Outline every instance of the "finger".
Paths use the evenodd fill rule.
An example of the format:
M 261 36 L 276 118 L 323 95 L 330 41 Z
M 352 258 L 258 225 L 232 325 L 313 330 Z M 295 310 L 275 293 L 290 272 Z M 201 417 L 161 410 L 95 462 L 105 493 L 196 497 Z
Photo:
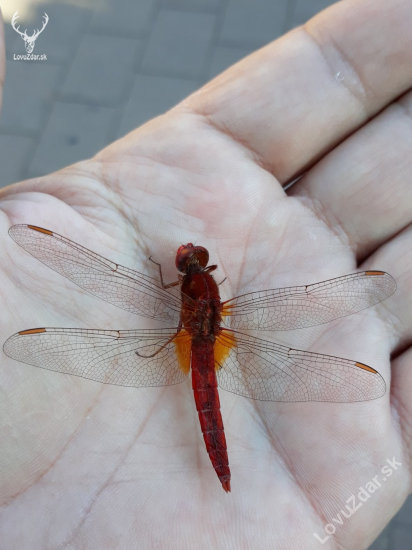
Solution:
M 405 450 L 410 458 L 410 464 L 412 460 L 412 401 L 410 397 L 412 390 L 412 372 L 411 368 L 412 354 L 412 350 L 408 349 L 407 351 L 393 361 L 392 368 L 391 391 L 393 397 L 392 401 L 397 410 L 397 414 L 399 425 L 403 438 Z M 412 490 L 411 485 L 408 490 Z
M 399 425 L 407 452 L 411 455 L 412 451 L 412 401 L 410 397 L 412 390 L 412 371 L 411 367 L 412 351 L 411 347 L 412 343 L 412 256 L 404 251 L 410 251 L 412 244 L 412 228 L 408 227 L 397 236 L 389 243 L 385 244 L 374 259 L 374 264 L 382 262 L 392 266 L 391 271 L 398 285 L 397 291 L 388 299 L 381 304 L 386 311 L 383 317 L 388 327 L 392 327 L 391 349 L 393 358 L 391 369 L 391 403 L 397 411 Z
M 408 0 L 351 0 L 336 4 L 307 23 L 237 64 L 190 98 L 183 105 L 204 116 L 208 123 L 244 146 L 247 152 L 282 182 L 290 180 L 373 116 L 412 85 L 412 11 Z
M 412 226 L 404 230 L 392 240 L 381 247 L 377 253 L 373 254 L 361 268 L 366 268 L 382 266 L 393 276 L 396 282 L 397 286 L 395 293 L 385 300 L 380 303 L 379 308 L 382 311 L 381 316 L 389 330 L 392 352 L 396 356 L 412 345 L 412 256 L 408 253 L 412 245 Z
M 410 123 L 412 112 L 412 91 L 386 109 L 374 119 L 331 152 L 288 191 L 290 195 L 309 196 L 313 205 L 320 211 L 323 218 L 350 243 L 356 254 L 359 261 L 408 225 L 412 219 L 412 158 L 410 154 L 412 143 L 412 135 Z

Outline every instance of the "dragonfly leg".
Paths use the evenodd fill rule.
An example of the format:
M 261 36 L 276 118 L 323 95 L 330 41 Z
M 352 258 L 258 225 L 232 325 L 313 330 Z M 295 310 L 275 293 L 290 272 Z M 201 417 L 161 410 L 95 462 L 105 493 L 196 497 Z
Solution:
M 212 265 L 205 268 L 204 272 L 209 273 L 212 271 L 216 270 L 219 267 L 216 265 Z M 227 278 L 226 276 L 218 285 L 221 285 Z
M 175 334 L 162 346 L 152 354 L 148 355 L 144 355 L 140 353 L 137 351 L 135 351 L 136 355 L 143 358 L 150 358 L 154 357 L 161 351 L 169 344 L 173 341 L 173 340 L 179 333 L 182 327 L 182 320 L 180 319 L 176 334 Z
M 211 273 L 210 272 L 215 270 L 219 267 L 216 265 L 211 265 L 207 267 L 203 270 L 203 272 L 207 273 Z
M 175 286 L 179 285 L 181 283 L 180 279 L 177 281 L 167 284 L 164 283 L 162 272 L 161 264 L 153 260 L 152 257 L 149 257 L 149 260 L 155 264 L 159 267 L 159 271 L 161 283 L 163 288 L 166 289 Z

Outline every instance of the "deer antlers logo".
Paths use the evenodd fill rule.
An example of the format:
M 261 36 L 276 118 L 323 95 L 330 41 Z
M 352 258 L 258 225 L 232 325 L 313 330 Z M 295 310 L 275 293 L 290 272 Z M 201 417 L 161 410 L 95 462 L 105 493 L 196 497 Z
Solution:
M 24 33 L 19 31 L 20 26 L 16 27 L 16 23 L 18 16 L 18 11 L 16 11 L 13 17 L 12 22 L 12 26 L 15 31 L 20 34 L 23 39 L 25 43 L 25 49 L 28 54 L 32 53 L 35 45 L 35 42 L 40 33 L 43 31 L 47 24 L 49 19 L 46 13 L 44 15 L 44 20 L 42 28 L 39 30 L 34 31 L 32 36 L 27 36 L 27 28 Z

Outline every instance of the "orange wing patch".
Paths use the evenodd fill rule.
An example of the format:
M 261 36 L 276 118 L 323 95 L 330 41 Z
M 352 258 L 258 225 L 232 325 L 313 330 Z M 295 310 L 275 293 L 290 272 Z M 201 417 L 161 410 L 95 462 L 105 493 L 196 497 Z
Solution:
M 232 315 L 232 311 L 231 310 L 235 307 L 233 304 L 229 304 L 227 305 L 223 305 L 221 312 L 221 316 L 223 317 Z
M 356 362 L 355 365 L 360 368 L 367 371 L 377 374 L 379 374 L 378 371 L 377 371 L 371 367 L 370 367 L 367 365 L 363 364 L 359 362 Z
M 38 226 L 27 225 L 27 227 L 33 230 L 50 235 L 53 235 L 53 232 L 50 231 L 43 228 L 37 227 Z
M 370 276 L 380 276 L 385 275 L 385 272 L 379 271 L 367 271 L 366 270 L 365 275 Z
M 218 337 L 215 342 L 214 349 L 214 353 L 215 369 L 218 370 L 221 368 L 224 362 L 228 357 L 231 349 L 237 346 L 236 339 L 234 335 L 231 331 L 223 329 Z
M 186 330 L 182 329 L 176 336 L 173 341 L 176 347 L 176 352 L 179 364 L 180 369 L 185 373 L 183 374 L 188 374 L 190 369 L 191 351 L 191 337 Z
M 30 329 L 22 331 L 21 331 L 17 334 L 22 335 L 35 334 L 39 333 L 46 332 L 46 329 L 44 328 L 37 328 L 35 329 Z

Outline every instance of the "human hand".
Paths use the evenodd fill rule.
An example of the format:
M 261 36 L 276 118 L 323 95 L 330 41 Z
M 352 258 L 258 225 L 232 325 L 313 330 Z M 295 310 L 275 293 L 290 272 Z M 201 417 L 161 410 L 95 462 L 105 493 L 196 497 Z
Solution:
M 205 452 L 189 383 L 166 388 L 120 388 L 35 369 L 3 357 L 0 377 L 3 394 L 1 417 L 2 454 L 0 540 L 16 545 L 16 525 L 21 525 L 19 548 L 63 545 L 74 548 L 199 548 L 319 548 L 314 532 L 325 538 L 324 525 L 332 522 L 349 497 L 375 477 L 393 456 L 402 465 L 322 547 L 366 548 L 400 506 L 410 490 L 412 373 L 407 361 L 411 328 L 409 243 L 411 210 L 408 110 L 412 102 L 411 93 L 397 99 L 411 87 L 411 15 L 407 2 L 358 1 L 339 4 L 238 64 L 164 116 L 155 119 L 88 160 L 47 176 L 6 188 L 0 194 L 2 249 L 2 336 L 37 326 L 126 329 L 147 326 L 147 322 L 94 298 L 36 261 L 6 236 L 11 224 L 30 223 L 51 229 L 123 265 L 157 276 L 148 255 L 162 262 L 166 281 L 175 280 L 174 255 L 180 242 L 196 241 L 210 250 L 212 263 L 220 265 L 222 299 L 253 290 L 313 283 L 361 269 L 380 269 L 390 272 L 399 284 L 396 294 L 374 308 L 320 327 L 264 336 L 303 349 L 355 359 L 373 366 L 387 379 L 388 393 L 379 400 L 360 403 L 261 403 L 220 392 L 232 477 L 232 493 L 225 496 Z M 282 185 L 305 171 L 305 175 L 285 194 Z M 390 376 L 389 353 L 394 357 Z

